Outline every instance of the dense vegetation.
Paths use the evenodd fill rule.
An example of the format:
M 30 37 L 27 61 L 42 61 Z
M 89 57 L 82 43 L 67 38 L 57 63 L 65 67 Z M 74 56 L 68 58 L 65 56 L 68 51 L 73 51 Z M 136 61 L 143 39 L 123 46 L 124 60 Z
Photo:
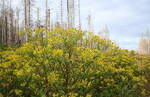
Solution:
M 35 33 L 28 33 L 29 41 L 16 47 L 1 47 L 0 58 L 0 97 L 63 97 L 148 97 L 150 92 L 149 87 L 150 77 L 150 58 L 147 56 L 139 56 L 136 52 L 127 50 L 121 49 L 109 40 L 102 39 L 102 38 L 91 33 L 86 32 L 74 29 L 66 29 L 57 28 L 53 31 L 49 31 L 41 28 L 39 28 L 33 32 Z M 31 30 L 27 32 L 32 32 Z

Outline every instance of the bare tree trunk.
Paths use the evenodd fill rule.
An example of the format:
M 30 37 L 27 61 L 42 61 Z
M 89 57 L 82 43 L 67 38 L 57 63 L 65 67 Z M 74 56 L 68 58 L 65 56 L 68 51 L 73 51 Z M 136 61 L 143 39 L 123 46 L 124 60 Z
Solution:
M 40 25 L 40 19 L 39 15 L 40 17 L 39 12 L 39 8 L 37 8 L 37 23 L 36 24 L 38 28 Z
M 63 0 L 61 0 L 61 15 L 60 19 L 61 17 L 60 22 L 62 28 L 63 26 Z
M 79 27 L 79 30 L 81 30 L 81 21 L 80 8 L 80 0 L 78 0 L 78 19 L 79 25 L 78 23 Z
M 27 25 L 27 0 L 24 0 L 24 20 L 25 24 L 24 25 L 26 31 Z
M 45 16 L 46 14 L 45 21 L 45 26 L 47 30 L 48 20 L 48 0 L 46 0 L 45 5 L 46 6 L 45 11 Z
M 91 14 L 89 14 L 87 18 L 88 22 L 88 30 L 89 32 L 93 32 L 93 27 L 92 23 Z
M 3 45 L 4 43 L 5 38 L 4 40 L 5 34 L 5 25 L 4 27 L 5 23 L 5 0 L 1 1 L 3 2 L 2 5 L 2 35 L 1 33 L 2 37 L 1 39 L 2 43 Z
M 74 16 L 75 12 L 74 5 L 74 0 L 67 0 L 67 14 L 68 24 L 68 28 L 74 28 L 74 23 L 75 17 Z
M 20 37 L 20 20 L 19 9 L 17 7 L 16 11 L 17 9 L 16 14 L 16 19 L 17 17 L 16 22 L 16 32 L 18 35 L 17 34 L 18 38 L 17 36 L 17 41 L 19 44 L 21 40 Z
M 24 15 L 25 19 L 25 30 L 27 30 L 31 29 L 31 0 L 24 0 L 24 13 L 25 17 Z M 29 41 L 28 40 L 28 32 L 26 32 L 25 35 L 25 42 Z
M 25 22 L 24 26 L 25 32 L 27 29 L 27 21 L 28 23 L 27 18 L 27 0 L 24 0 L 24 24 Z M 27 41 L 27 34 L 26 32 L 23 40 L 24 42 Z
M 16 38 L 15 23 L 14 13 L 12 9 L 11 16 L 11 21 L 10 19 L 11 23 L 11 30 L 10 30 L 12 34 L 11 33 L 12 37 L 12 40 L 11 40 L 13 44 L 15 44 Z
M 0 46 L 2 43 L 2 19 L 0 17 Z
M 48 9 L 48 29 L 51 30 L 51 16 L 50 9 Z
M 32 28 L 31 27 L 31 0 L 28 0 L 28 27 L 29 25 L 28 29 Z
M 28 31 L 32 28 L 31 27 L 31 0 L 27 0 L 27 30 Z M 26 31 L 26 43 L 28 40 L 28 32 L 27 33 Z
M 146 32 L 142 33 L 141 38 L 139 44 L 139 54 L 146 55 L 150 55 L 150 32 L 148 29 Z
M 5 38 L 4 36 L 5 42 L 4 42 L 6 46 L 8 43 L 8 28 L 7 21 L 8 23 L 7 16 L 5 16 Z
M 9 18 L 11 20 L 7 21 L 9 22 L 9 33 L 8 31 L 9 36 L 9 40 L 7 41 L 9 41 L 9 45 L 13 44 L 14 42 L 15 44 L 15 34 L 16 34 L 14 30 L 14 18 L 13 11 L 11 7 L 11 0 L 10 1 L 10 7 L 9 5 L 10 8 L 9 15 L 10 13 Z

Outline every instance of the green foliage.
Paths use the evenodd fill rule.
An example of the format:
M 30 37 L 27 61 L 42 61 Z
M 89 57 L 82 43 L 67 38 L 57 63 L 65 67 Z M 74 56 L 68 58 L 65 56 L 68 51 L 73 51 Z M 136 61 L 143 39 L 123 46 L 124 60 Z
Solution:
M 145 79 L 146 77 L 147 82 L 144 86 L 144 87 L 146 90 L 145 89 L 146 95 L 148 97 L 150 94 L 150 83 L 149 85 L 150 81 L 150 56 L 140 56 L 138 60 L 140 61 L 138 61 L 141 65 L 142 70 L 143 68 Z
M 144 90 L 142 87 L 146 82 L 142 69 L 140 69 L 137 61 L 137 57 L 135 53 L 125 50 L 119 49 L 114 43 L 109 40 L 103 40 L 98 36 L 74 29 L 69 29 L 65 30 L 57 27 L 54 31 L 48 31 L 38 28 L 40 29 L 35 30 L 35 35 L 29 34 L 30 41 L 24 44 L 20 47 L 12 50 L 5 50 L 0 53 L 0 57 L 1 61 L 0 66 L 0 95 L 3 95 L 5 97 L 63 97 L 140 97 L 145 94 Z M 43 37 L 43 35 L 39 32 L 47 33 L 47 36 Z

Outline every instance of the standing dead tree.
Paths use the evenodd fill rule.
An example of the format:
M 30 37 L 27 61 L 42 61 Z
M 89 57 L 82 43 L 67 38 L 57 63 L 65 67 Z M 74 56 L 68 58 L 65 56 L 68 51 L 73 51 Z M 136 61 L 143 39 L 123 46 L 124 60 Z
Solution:
M 79 30 L 81 30 L 81 20 L 80 7 L 80 0 L 78 0 L 78 22 Z
M 47 30 L 48 24 L 48 0 L 46 0 L 45 3 L 45 26 Z
M 11 2 L 12 4 L 11 0 L 8 2 L 10 3 L 9 7 L 9 11 L 8 22 L 9 29 L 8 30 L 8 36 L 9 40 L 8 38 L 8 44 L 12 44 L 16 42 L 16 37 L 15 24 L 14 11 L 11 6 L 12 6 Z
M 28 18 L 27 14 L 28 16 L 27 11 L 27 0 L 24 0 L 24 29 L 26 30 L 28 26 L 28 21 L 27 16 Z M 27 41 L 27 34 L 26 32 L 23 40 L 23 41 Z
M 24 18 L 22 20 L 20 16 L 22 16 L 19 12 L 19 9 L 14 10 L 14 5 L 12 5 L 12 0 L 0 0 L 1 1 L 0 4 L 3 6 L 0 6 L 0 44 L 7 44 L 5 45 L 11 44 L 18 41 L 25 42 L 29 41 L 28 40 L 28 33 L 29 31 L 32 27 L 33 26 L 32 17 L 33 0 L 22 0 L 23 2 L 23 15 Z M 59 0 L 60 2 L 60 8 L 59 21 L 59 25 L 60 27 L 69 28 L 75 28 L 75 12 L 78 11 L 78 21 L 79 29 L 81 29 L 81 25 L 80 10 L 80 0 L 66 0 L 67 1 L 65 4 L 64 0 Z M 45 17 L 44 24 L 47 30 L 48 29 L 52 29 L 52 16 L 50 8 L 48 6 L 48 0 L 45 0 Z M 37 15 L 36 26 L 39 26 L 40 24 L 40 11 L 38 7 L 37 11 Z M 24 35 L 22 34 L 16 35 L 16 32 L 21 32 L 21 29 L 24 30 Z M 64 15 L 65 17 L 64 13 L 67 13 L 67 22 L 65 22 Z M 65 8 L 64 6 L 66 6 L 67 12 L 64 12 Z M 78 3 L 77 7 L 75 3 L 77 1 Z M 23 25 L 21 25 L 21 23 L 23 20 Z M 78 8 L 78 10 L 74 10 L 77 8 Z
M 150 55 L 150 32 L 148 29 L 146 32 L 142 33 L 141 38 L 139 44 L 139 54 L 146 55 Z
M 20 11 L 18 7 L 16 9 L 16 15 L 15 24 L 17 36 L 16 37 L 16 42 L 18 42 L 19 43 L 21 39 L 20 34 Z
M 2 44 L 6 44 L 6 38 L 5 40 L 6 37 L 6 33 L 5 35 L 6 30 L 5 32 L 6 28 L 5 26 L 6 20 L 5 21 L 6 17 L 5 19 L 6 14 L 5 2 L 7 1 L 4 0 L 0 0 L 2 1 L 1 12 L 0 21 L 1 19 L 0 23 L 1 21 L 0 25 L 1 24 L 0 39 L 0 43 Z
M 49 30 L 51 30 L 51 13 L 49 8 L 47 11 L 47 25 Z
M 92 18 L 90 13 L 87 18 L 88 24 L 88 30 L 89 32 L 93 32 L 93 31 Z
M 109 35 L 109 30 L 106 24 L 104 28 L 102 28 L 102 29 L 99 33 L 99 34 L 102 38 L 107 40 L 108 38 L 109 40 L 110 33 Z
M 24 29 L 27 30 L 31 29 L 31 25 L 32 27 L 31 22 L 31 11 L 33 3 L 33 0 L 24 0 Z M 28 36 L 26 31 L 25 36 L 24 42 L 25 40 L 25 42 L 28 41 Z
M 36 26 L 39 27 L 40 25 L 40 10 L 41 9 L 37 8 L 37 15 Z
M 75 16 L 75 11 L 74 4 L 74 0 L 67 0 L 67 14 L 68 24 L 67 22 L 68 28 L 74 28 Z
M 6 45 L 11 45 L 15 43 L 16 43 L 16 37 L 15 24 L 14 11 L 11 6 L 12 6 L 11 1 L 12 0 L 7 1 L 9 0 L 2 0 L 2 4 L 0 18 L 1 25 L 0 26 L 0 43 Z
M 61 27 L 63 24 L 63 0 L 61 0 L 61 5 L 60 3 L 61 7 L 61 14 L 60 21 Z

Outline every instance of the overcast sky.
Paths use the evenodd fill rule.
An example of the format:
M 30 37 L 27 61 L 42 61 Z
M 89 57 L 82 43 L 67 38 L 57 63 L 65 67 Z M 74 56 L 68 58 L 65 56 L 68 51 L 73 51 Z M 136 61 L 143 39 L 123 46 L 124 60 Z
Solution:
M 148 28 L 150 27 L 150 0 L 81 0 L 81 10 L 83 18 L 88 14 L 88 9 L 92 11 L 92 14 L 94 21 L 95 32 L 99 31 L 105 24 L 107 24 L 110 32 L 111 38 L 113 41 L 117 42 L 118 45 L 123 48 L 130 49 L 136 49 L 138 48 L 138 44 L 140 33 L 144 31 Z
M 84 29 L 86 28 L 85 24 L 87 23 L 87 16 L 89 13 L 89 11 L 92 15 L 93 22 L 94 28 L 94 32 L 96 33 L 100 30 L 106 25 L 107 25 L 110 32 L 110 36 L 112 40 L 116 42 L 120 47 L 128 49 L 137 49 L 138 47 L 138 43 L 140 35 L 140 33 L 144 31 L 148 28 L 150 27 L 150 0 L 81 0 L 81 14 L 82 24 Z M 50 2 L 49 1 L 50 8 L 58 10 L 58 8 L 56 9 L 55 7 L 59 7 L 59 3 L 58 5 L 59 0 L 49 0 Z M 46 0 L 33 0 L 38 2 L 37 3 L 35 6 L 39 6 L 41 7 L 41 11 L 44 11 L 44 1 Z M 66 0 L 63 1 L 66 2 Z M 53 5 L 53 6 L 51 5 L 52 3 Z M 18 0 L 14 0 L 16 1 Z M 74 0 L 76 1 L 78 0 Z

